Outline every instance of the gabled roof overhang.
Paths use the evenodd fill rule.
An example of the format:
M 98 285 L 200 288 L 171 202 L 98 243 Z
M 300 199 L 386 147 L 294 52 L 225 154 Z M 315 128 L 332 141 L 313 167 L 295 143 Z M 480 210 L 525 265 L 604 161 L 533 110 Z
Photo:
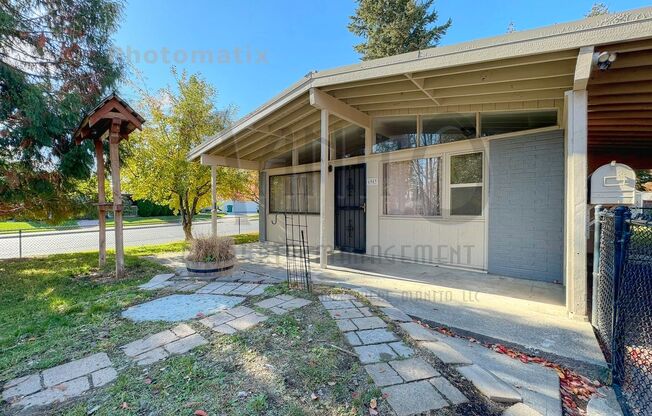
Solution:
M 283 152 L 310 142 L 319 136 L 319 108 L 314 97 L 319 95 L 321 102 L 328 101 L 330 106 L 352 110 L 345 114 L 333 113 L 331 130 L 353 123 L 360 124 L 366 116 L 416 113 L 554 107 L 562 106 L 564 91 L 573 89 L 580 47 L 637 42 L 646 43 L 652 39 L 652 7 L 595 17 L 573 22 L 394 56 L 323 71 L 311 73 L 230 127 L 207 139 L 189 153 L 189 159 L 196 160 L 203 154 L 259 163 Z M 356 120 L 349 118 L 354 113 Z

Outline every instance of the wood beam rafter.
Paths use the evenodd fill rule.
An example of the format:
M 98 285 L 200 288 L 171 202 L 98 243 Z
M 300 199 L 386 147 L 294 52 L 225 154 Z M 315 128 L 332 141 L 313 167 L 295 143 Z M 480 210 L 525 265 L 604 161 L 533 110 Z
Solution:
M 435 105 L 440 105 L 439 101 L 427 90 L 424 87 L 424 83 L 425 83 L 424 79 L 417 79 L 413 78 L 412 74 L 404 74 L 424 95 L 434 102 Z
M 327 110 L 329 113 L 365 128 L 371 128 L 371 117 L 367 114 L 320 90 L 315 88 L 311 88 L 309 93 L 310 99 L 310 104 L 314 107 L 321 110 Z
M 254 161 L 248 160 L 229 158 L 221 156 L 205 154 L 200 155 L 200 161 L 202 165 L 217 166 L 236 168 L 241 169 L 256 170 L 260 170 L 260 163 Z
M 577 59 L 575 70 L 573 89 L 576 90 L 586 90 L 591 74 L 593 67 L 594 46 L 588 46 L 580 49 Z

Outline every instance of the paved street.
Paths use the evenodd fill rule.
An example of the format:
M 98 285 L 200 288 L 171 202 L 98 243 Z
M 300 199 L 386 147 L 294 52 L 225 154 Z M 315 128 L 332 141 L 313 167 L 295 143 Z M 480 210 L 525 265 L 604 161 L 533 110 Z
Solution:
M 22 233 L 22 256 L 27 257 L 31 256 L 97 250 L 98 244 L 98 232 L 97 227 L 92 228 L 66 231 L 48 232 L 38 232 Z M 158 244 L 183 240 L 184 234 L 180 224 L 163 225 L 136 227 L 125 227 L 124 232 L 125 247 L 153 244 Z M 218 234 L 223 235 L 233 235 L 258 231 L 258 219 L 250 219 L 242 217 L 239 228 L 238 223 L 238 218 L 225 218 L 218 220 Z M 0 239 L 0 259 L 13 258 L 19 257 L 20 244 L 18 234 L 1 234 Z M 208 235 L 210 231 L 210 221 L 206 221 L 193 224 L 193 235 Z M 107 248 L 114 248 L 114 233 L 112 228 L 107 231 Z

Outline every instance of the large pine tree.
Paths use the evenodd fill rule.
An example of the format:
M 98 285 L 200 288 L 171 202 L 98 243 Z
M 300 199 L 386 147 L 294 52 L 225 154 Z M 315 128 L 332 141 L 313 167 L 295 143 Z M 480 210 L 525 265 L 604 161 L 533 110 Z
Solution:
M 438 14 L 432 7 L 434 0 L 358 0 L 358 7 L 348 27 L 351 32 L 366 40 L 354 47 L 361 54 L 363 60 L 379 58 L 428 48 L 436 46 L 451 24 L 451 19 L 442 25 L 434 25 L 438 19 Z
M 93 165 L 92 143 L 75 146 L 71 136 L 84 112 L 92 108 L 109 89 L 113 88 L 122 71 L 122 66 L 112 54 L 111 36 L 117 28 L 122 6 L 120 0 L 0 0 L 0 217 L 56 220 L 72 213 L 75 203 L 70 181 L 87 178 Z

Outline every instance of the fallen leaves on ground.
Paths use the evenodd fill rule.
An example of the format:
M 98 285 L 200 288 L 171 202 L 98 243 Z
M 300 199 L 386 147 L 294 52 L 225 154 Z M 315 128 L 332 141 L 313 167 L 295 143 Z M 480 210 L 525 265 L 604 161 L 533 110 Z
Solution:
M 559 376 L 560 382 L 560 393 L 563 406 L 563 412 L 565 416 L 582 416 L 586 415 L 586 411 L 578 406 L 580 403 L 588 401 L 593 394 L 597 394 L 597 389 L 602 386 L 598 380 L 593 381 L 569 369 L 541 357 L 526 354 L 501 344 L 483 343 L 474 338 L 462 336 L 454 333 L 450 328 L 442 327 L 431 328 L 427 324 L 418 321 L 419 324 L 427 328 L 435 330 L 447 336 L 465 339 L 471 342 L 481 345 L 498 353 L 506 355 L 513 359 L 516 359 L 526 364 L 533 363 L 555 370 Z

